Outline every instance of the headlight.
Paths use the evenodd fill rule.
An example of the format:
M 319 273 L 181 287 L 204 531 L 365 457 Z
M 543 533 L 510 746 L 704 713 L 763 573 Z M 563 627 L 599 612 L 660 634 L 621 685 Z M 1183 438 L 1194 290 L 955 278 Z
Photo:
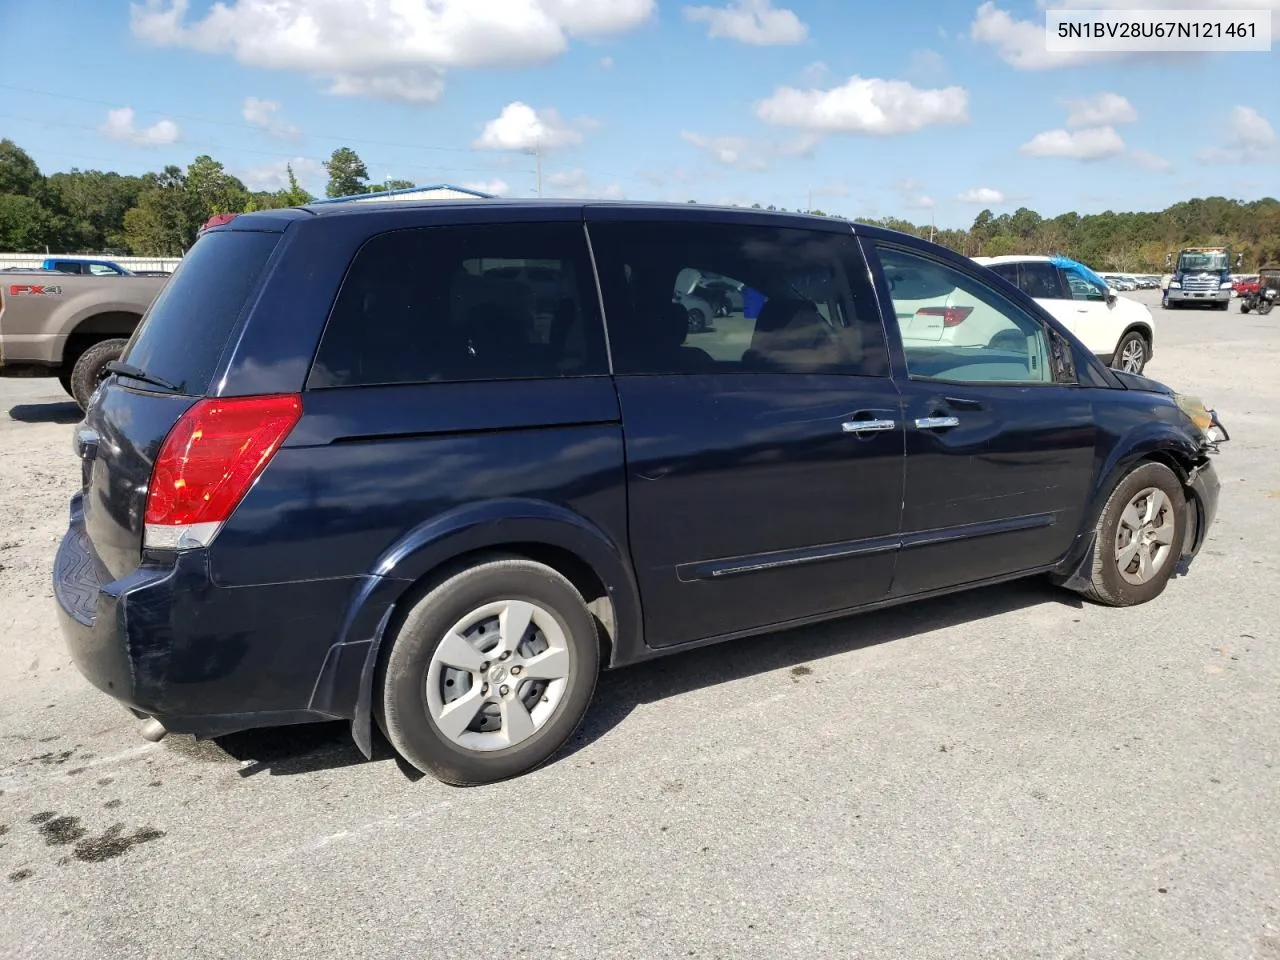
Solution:
M 1171 280 L 1168 285 L 1169 288 L 1174 289 L 1180 289 L 1181 286 L 1179 281 Z
M 1229 439 L 1227 432 L 1219 421 L 1215 411 L 1208 409 L 1200 398 L 1174 393 L 1174 400 L 1210 444 L 1216 445 Z
M 1220 289 L 1231 289 L 1233 286 L 1233 281 L 1228 280 L 1221 283 L 1220 285 Z

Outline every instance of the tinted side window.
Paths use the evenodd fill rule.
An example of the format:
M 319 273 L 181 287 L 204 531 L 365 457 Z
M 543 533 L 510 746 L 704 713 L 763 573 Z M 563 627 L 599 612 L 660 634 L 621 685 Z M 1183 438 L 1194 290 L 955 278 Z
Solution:
M 131 340 L 123 359 L 154 375 L 178 385 L 185 394 L 198 395 L 205 393 L 232 330 L 281 235 L 277 233 L 234 231 L 206 234 L 197 241 L 167 281 Z M 145 385 L 131 381 L 130 387 L 146 389 Z
M 607 359 L 594 284 L 580 223 L 426 226 L 372 237 L 358 252 L 348 272 L 328 322 L 308 384 L 312 388 L 383 384 L 564 377 L 607 373 Z
M 903 249 L 879 246 L 879 254 L 902 339 L 909 375 L 914 379 L 998 383 L 1051 383 L 1048 336 L 1042 325 L 984 283 L 945 264 Z
M 1017 286 L 1019 282 L 1017 263 L 1000 263 L 988 265 L 990 269 L 1012 284 Z
M 821 373 L 888 376 L 888 358 L 879 315 L 868 288 L 849 283 L 862 259 L 851 234 L 734 224 L 671 222 L 594 223 L 590 229 L 605 299 L 614 367 L 617 374 L 678 374 L 750 372 Z
M 1052 262 L 1030 261 L 1020 264 L 1020 288 L 1031 297 L 1039 299 L 1067 299 L 1071 298 L 1063 291 L 1058 269 Z

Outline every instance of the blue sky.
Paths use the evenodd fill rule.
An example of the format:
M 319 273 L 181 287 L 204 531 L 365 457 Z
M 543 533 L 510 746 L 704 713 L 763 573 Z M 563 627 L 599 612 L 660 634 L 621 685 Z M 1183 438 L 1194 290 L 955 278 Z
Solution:
M 5 0 L 0 16 L 6 51 L 0 65 L 0 134 L 18 141 L 48 173 L 73 166 L 138 173 L 209 152 L 255 188 L 276 188 L 290 160 L 309 190 L 323 191 L 322 161 L 337 146 L 350 145 L 366 160 L 372 177 L 470 184 L 522 197 L 537 194 L 533 142 L 540 144 L 543 194 L 812 206 L 851 216 L 892 216 L 964 226 L 986 205 L 999 212 L 1025 205 L 1042 212 L 1158 209 L 1191 196 L 1222 195 L 1244 199 L 1280 194 L 1280 51 L 1149 56 L 1049 54 L 1043 49 L 1044 0 L 532 0 L 152 0 L 60 0 L 56 24 L 45 0 Z M 1280 9 L 1280 0 L 1075 0 L 1068 7 Z

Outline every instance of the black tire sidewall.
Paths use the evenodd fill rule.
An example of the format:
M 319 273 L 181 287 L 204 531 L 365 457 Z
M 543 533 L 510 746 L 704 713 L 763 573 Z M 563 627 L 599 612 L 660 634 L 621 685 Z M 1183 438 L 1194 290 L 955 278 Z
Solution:
M 548 567 L 532 561 L 515 559 L 486 562 L 454 575 L 430 591 L 414 605 L 397 631 L 381 672 L 379 723 L 391 743 L 410 764 L 452 785 L 476 785 L 495 782 L 529 772 L 549 760 L 572 735 L 582 719 L 593 696 L 599 668 L 599 644 L 595 623 L 580 594 L 567 579 Z M 471 610 L 501 599 L 527 600 L 548 610 L 560 624 L 570 648 L 570 673 L 566 692 L 548 722 L 525 741 L 513 747 L 486 753 L 467 750 L 447 740 L 430 718 L 425 696 L 427 671 L 433 654 L 447 631 Z
M 69 378 L 72 397 L 83 410 L 86 406 L 98 384 L 98 375 L 106 364 L 119 358 L 128 342 L 126 338 L 103 340 L 87 348 L 76 360 Z
M 1149 350 L 1145 339 L 1139 333 L 1132 331 L 1123 336 L 1117 345 L 1115 355 L 1115 364 L 1121 364 L 1125 346 L 1128 342 L 1136 340 L 1141 345 L 1143 353 L 1143 358 L 1142 367 L 1136 372 L 1140 374 L 1145 367 L 1149 359 Z M 1117 369 L 1123 370 L 1123 366 L 1117 366 Z
M 1162 464 L 1148 463 L 1133 470 L 1121 480 L 1108 500 L 1097 529 L 1099 566 L 1095 571 L 1095 578 L 1101 578 L 1105 594 L 1113 602 L 1125 606 L 1145 603 L 1157 597 L 1164 589 L 1177 566 L 1185 536 L 1188 514 L 1183 486 L 1172 470 Z M 1157 487 L 1168 496 L 1175 509 L 1175 526 L 1171 555 L 1158 575 L 1146 584 L 1130 584 L 1121 577 L 1116 562 L 1115 540 L 1121 514 L 1132 498 L 1145 487 Z

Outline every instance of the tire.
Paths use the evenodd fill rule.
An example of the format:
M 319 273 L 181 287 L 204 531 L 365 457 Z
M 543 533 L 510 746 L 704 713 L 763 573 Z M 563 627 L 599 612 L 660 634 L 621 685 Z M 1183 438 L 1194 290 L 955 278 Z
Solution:
M 395 633 L 377 678 L 375 715 L 386 738 L 408 763 L 446 783 L 459 786 L 488 784 L 527 773 L 551 759 L 579 726 L 592 698 L 599 670 L 600 647 L 595 622 L 576 588 L 554 569 L 527 559 L 506 556 L 481 562 L 436 583 L 410 608 Z M 516 604 L 535 609 L 515 653 L 504 658 L 499 651 L 510 642 L 501 629 L 513 613 L 492 612 L 494 606 L 516 611 Z M 550 654 L 553 647 L 565 651 L 554 661 L 565 676 L 551 681 L 516 677 L 516 671 L 534 672 L 539 654 Z M 522 717 L 529 731 L 515 744 L 503 745 L 513 733 L 507 717 Z M 465 725 L 447 733 L 439 719 L 451 704 L 456 706 L 450 715 Z M 450 667 L 444 663 L 470 661 L 469 670 Z
M 1145 338 L 1139 333 L 1135 331 L 1130 331 L 1123 336 L 1117 345 L 1111 365 L 1115 369 L 1141 375 L 1150 357 L 1150 348 Z
M 1250 307 L 1247 303 L 1242 301 L 1239 305 L 1239 309 L 1242 314 L 1248 314 L 1250 311 Z
M 688 311 L 689 319 L 689 327 L 692 332 L 704 332 L 707 328 L 707 319 L 703 311 L 698 308 L 693 308 Z
M 1112 492 L 1099 518 L 1096 528 L 1090 587 L 1084 593 L 1094 601 L 1109 606 L 1130 606 L 1149 602 L 1163 592 L 1177 565 L 1188 521 L 1185 495 L 1178 477 L 1165 465 L 1147 462 L 1125 476 Z M 1127 513 L 1135 498 L 1151 491 L 1160 491 L 1168 506 L 1152 516 L 1152 529 L 1159 533 L 1158 543 L 1165 548 L 1162 553 L 1154 547 L 1149 555 L 1152 562 L 1149 579 L 1134 583 L 1120 571 L 1120 538 L 1131 544 L 1132 516 L 1144 519 L 1144 513 L 1136 507 L 1133 514 Z M 1130 564 L 1140 563 L 1144 548 L 1140 547 Z M 1129 576 L 1141 575 L 1140 569 Z
M 1264 300 L 1259 306 L 1257 312 L 1261 315 L 1267 315 L 1271 313 L 1274 305 L 1273 300 Z
M 70 377 L 69 392 L 81 408 L 85 409 L 91 396 L 105 375 L 105 367 L 109 362 L 119 359 L 127 343 L 127 339 L 120 338 L 101 341 L 91 346 L 81 354 L 74 364 Z

